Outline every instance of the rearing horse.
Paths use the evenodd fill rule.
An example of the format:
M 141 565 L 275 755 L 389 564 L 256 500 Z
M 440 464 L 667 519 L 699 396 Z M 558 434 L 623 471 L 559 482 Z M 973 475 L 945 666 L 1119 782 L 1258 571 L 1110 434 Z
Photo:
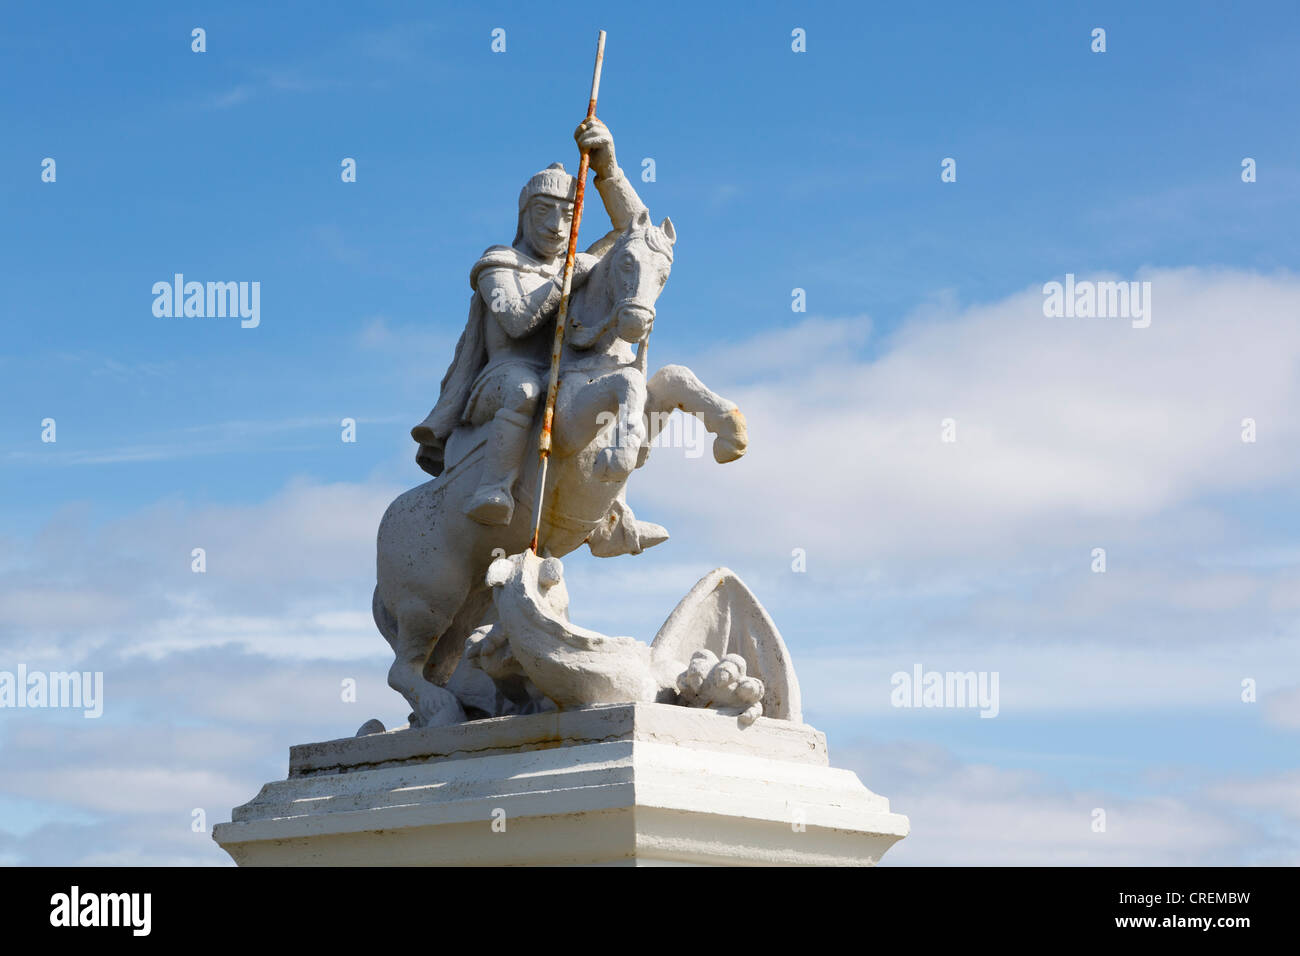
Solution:
M 599 556 L 639 551 L 667 538 L 660 528 L 624 520 L 623 493 L 630 473 L 644 462 L 656 429 L 673 409 L 699 415 L 714 438 L 714 456 L 720 463 L 740 458 L 748 444 L 744 418 L 735 404 L 716 395 L 683 366 L 666 366 L 647 381 L 643 361 L 657 301 L 670 273 L 675 232 L 669 219 L 655 227 L 644 208 L 618 237 L 571 297 L 554 421 L 554 434 L 539 535 L 539 553 L 562 557 L 585 543 Z M 494 614 L 485 572 L 495 557 L 519 553 L 529 546 L 539 467 L 537 455 L 528 453 L 513 491 L 516 505 L 510 525 L 487 527 L 464 515 L 464 505 L 478 484 L 486 434 L 483 426 L 460 425 L 448 439 L 443 474 L 395 498 L 381 519 L 377 542 L 377 583 L 372 604 L 375 623 L 396 653 L 387 682 L 410 702 L 412 727 L 464 722 L 466 713 L 446 684 L 460 660 L 466 637 Z M 536 421 L 529 447 L 536 448 L 541 421 Z

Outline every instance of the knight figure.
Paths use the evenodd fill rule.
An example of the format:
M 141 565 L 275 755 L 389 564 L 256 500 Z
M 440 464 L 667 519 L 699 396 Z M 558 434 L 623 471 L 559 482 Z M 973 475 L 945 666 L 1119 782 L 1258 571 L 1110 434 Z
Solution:
M 517 234 L 511 246 L 495 245 L 486 250 L 469 272 L 473 293 L 468 320 L 432 412 L 410 432 L 419 446 L 415 459 L 423 470 L 436 477 L 443 471 L 446 440 L 457 426 L 490 424 L 481 480 L 465 508 L 465 514 L 486 527 L 509 525 L 515 506 L 512 490 L 525 454 L 529 432 L 545 393 L 556 312 L 561 298 L 564 268 L 577 181 L 557 162 L 531 177 L 519 193 Z M 580 149 L 589 151 L 594 183 L 614 229 L 576 257 L 572 287 L 578 288 L 609 245 L 645 207 L 617 163 L 612 134 L 598 118 L 584 121 L 574 133 Z

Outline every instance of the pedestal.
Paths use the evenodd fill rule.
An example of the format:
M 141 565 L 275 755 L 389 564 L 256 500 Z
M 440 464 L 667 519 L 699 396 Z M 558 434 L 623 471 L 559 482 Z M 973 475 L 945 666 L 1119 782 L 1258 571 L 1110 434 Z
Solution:
M 288 780 L 266 784 L 256 798 L 233 811 L 232 822 L 215 827 L 213 837 L 240 865 L 872 865 L 909 830 L 907 817 L 890 812 L 888 800 L 867 790 L 852 771 L 830 768 L 824 735 L 807 725 L 762 718 L 749 727 L 711 711 L 660 704 L 618 704 L 567 712 L 491 719 L 442 728 L 408 729 L 292 747 Z

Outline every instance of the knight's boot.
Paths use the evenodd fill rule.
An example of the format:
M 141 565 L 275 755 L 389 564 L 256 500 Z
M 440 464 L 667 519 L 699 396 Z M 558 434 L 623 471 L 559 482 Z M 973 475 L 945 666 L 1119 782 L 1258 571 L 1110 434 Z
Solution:
M 432 444 L 436 439 L 433 429 L 433 421 L 434 413 L 431 411 L 422 422 L 412 428 L 410 433 L 413 439 L 418 443 L 424 445 Z
M 531 420 L 527 415 L 501 408 L 494 417 L 483 461 L 482 476 L 477 490 L 464 511 L 468 516 L 479 523 L 490 526 L 502 526 L 510 524 L 514 509 L 513 486 L 517 477 Z

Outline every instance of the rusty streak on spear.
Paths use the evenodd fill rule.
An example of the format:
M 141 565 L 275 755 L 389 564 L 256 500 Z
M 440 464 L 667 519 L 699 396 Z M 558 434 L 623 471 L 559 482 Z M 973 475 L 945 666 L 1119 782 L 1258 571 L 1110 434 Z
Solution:
M 589 168 L 589 152 L 584 149 L 581 154 L 567 254 L 564 271 L 561 300 L 558 309 L 551 359 L 550 374 L 539 446 L 540 463 L 533 523 L 533 533 L 529 547 L 536 555 L 539 545 L 539 538 L 548 464 L 552 443 L 552 430 L 558 385 L 559 367 L 576 256 L 578 234 L 583 208 L 585 184 Z M 595 116 L 606 34 L 602 29 L 599 35 L 587 116 L 588 121 Z

